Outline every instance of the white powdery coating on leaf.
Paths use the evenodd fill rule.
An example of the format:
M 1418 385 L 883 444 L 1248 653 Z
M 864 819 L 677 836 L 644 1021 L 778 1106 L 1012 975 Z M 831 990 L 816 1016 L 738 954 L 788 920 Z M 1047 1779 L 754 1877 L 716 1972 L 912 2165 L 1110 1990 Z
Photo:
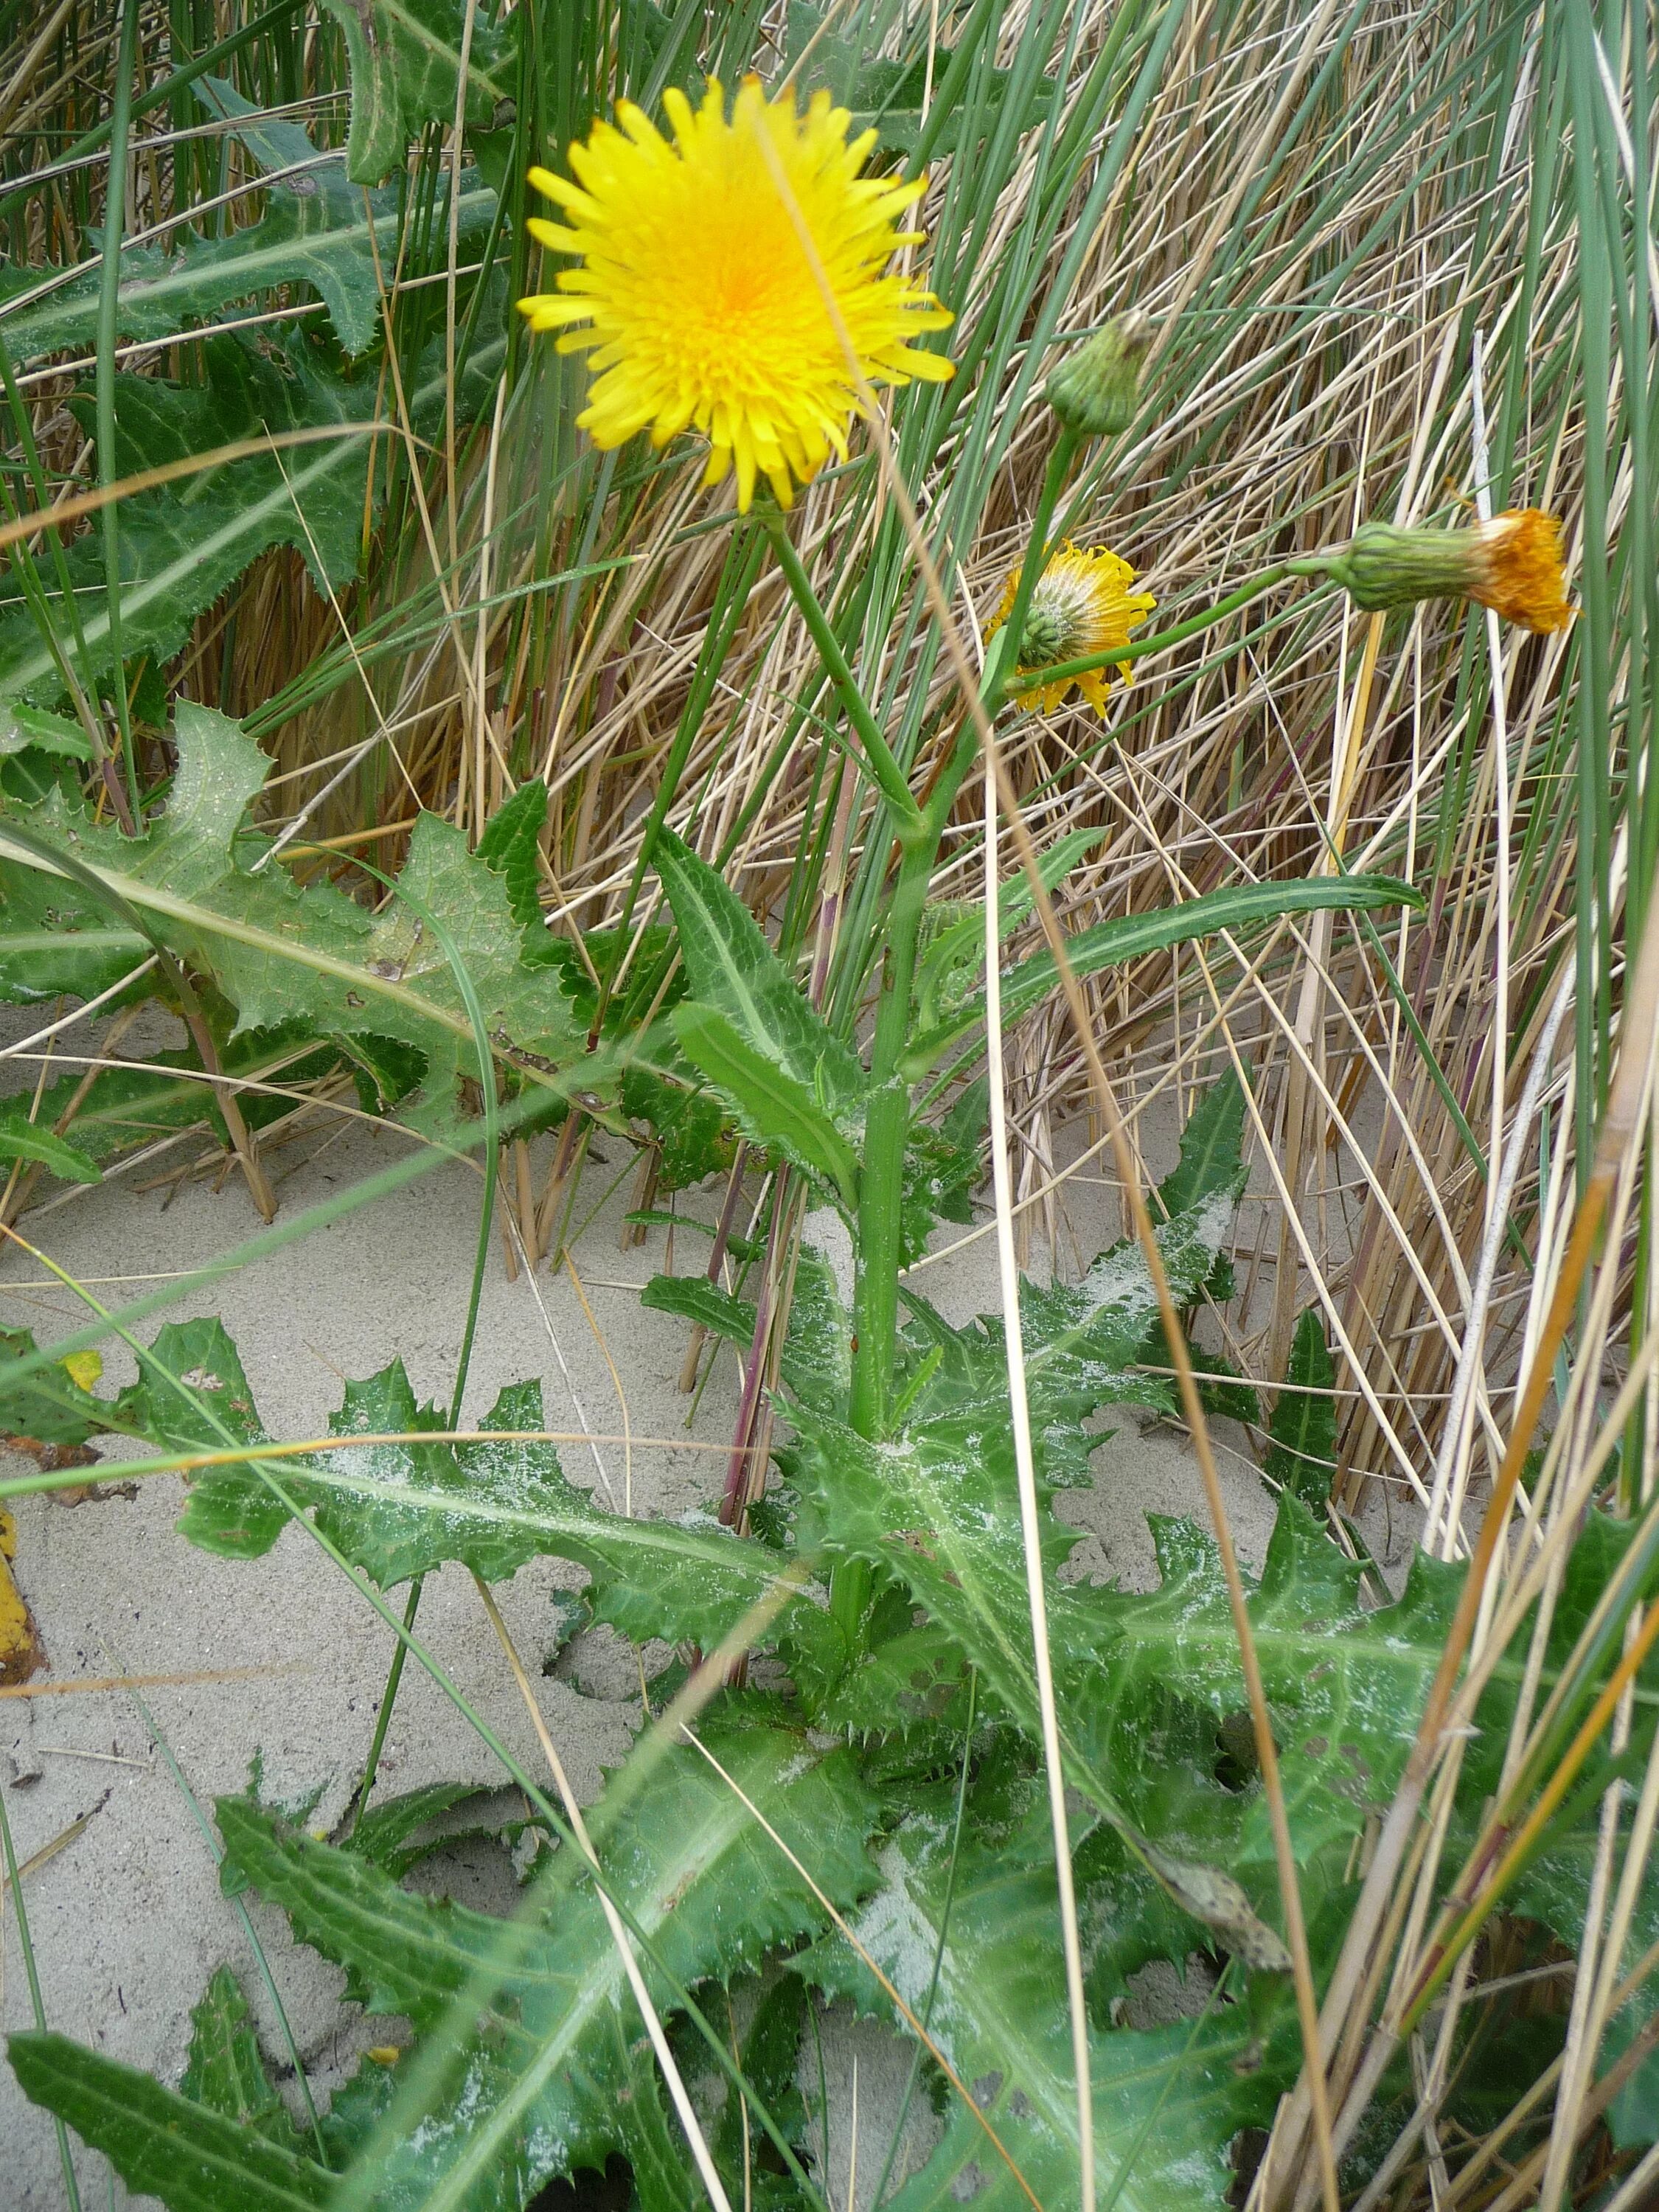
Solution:
M 1144 1253 L 1138 1243 L 1130 1243 L 1096 1261 L 1079 1286 L 1091 1316 L 1111 1306 L 1122 1310 L 1126 1321 L 1144 1316 L 1149 1322 L 1157 1310 L 1157 1303 Z M 1211 1193 L 1187 1214 L 1177 1215 L 1172 1226 L 1178 1229 L 1182 1243 L 1194 1245 L 1211 1256 L 1218 1253 L 1232 1224 L 1237 1203 L 1230 1188 Z
M 909 1891 L 910 1862 L 896 1842 L 889 1844 L 877 1857 L 884 1884 L 848 1923 L 859 1942 L 884 1972 L 906 2004 L 920 2015 L 927 2002 L 939 1948 L 938 1931 Z M 946 1942 L 929 2033 L 935 2042 L 950 2056 L 948 1987 L 952 1972 L 951 1952 Z M 942 1841 L 944 1832 L 939 1828 L 933 1839 Z
M 1127 1314 L 1143 1309 L 1149 1319 L 1155 1310 L 1156 1301 L 1143 1253 L 1137 1244 L 1129 1244 L 1094 1261 L 1079 1287 L 1091 1316 L 1109 1307 L 1121 1308 Z

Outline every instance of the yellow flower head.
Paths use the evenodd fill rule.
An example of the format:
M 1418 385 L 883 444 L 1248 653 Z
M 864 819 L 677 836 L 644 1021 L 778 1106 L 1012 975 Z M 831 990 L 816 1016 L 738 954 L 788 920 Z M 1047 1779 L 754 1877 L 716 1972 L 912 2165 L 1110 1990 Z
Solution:
M 892 252 L 921 236 L 895 226 L 923 191 L 923 182 L 860 176 L 878 134 L 847 139 L 851 115 L 820 91 L 799 115 L 791 90 L 769 104 L 752 76 L 741 85 L 728 122 L 720 84 L 711 78 L 700 108 L 673 88 L 664 94 L 672 143 L 636 106 L 618 104 L 617 127 L 601 120 L 568 155 L 574 181 L 533 167 L 529 182 L 564 212 L 564 224 L 532 217 L 527 227 L 543 246 L 580 259 L 556 276 L 557 290 L 519 301 L 534 330 L 562 329 L 560 350 L 592 349 L 590 401 L 578 420 L 601 448 L 613 448 L 647 428 L 657 447 L 690 428 L 711 441 L 706 482 L 718 482 L 736 465 L 739 508 L 749 508 L 757 475 L 767 478 L 781 504 L 835 453 L 843 459 L 855 393 L 842 337 L 825 303 L 825 283 L 867 383 L 947 380 L 952 364 L 907 342 L 953 319 L 916 279 L 885 269 Z
M 1079 550 L 1069 541 L 1049 561 L 1032 595 L 1016 665 L 1016 673 L 1085 658 L 1128 644 L 1130 635 L 1156 607 L 1152 595 L 1129 591 L 1136 573 L 1118 556 L 1104 547 Z M 1097 711 L 1103 713 L 1109 686 L 1106 671 L 1103 668 L 1018 693 L 1020 705 L 1055 710 L 1074 686 Z M 1012 612 L 1022 572 L 1012 573 L 988 635 L 994 635 Z M 1119 663 L 1117 673 L 1126 682 L 1131 679 L 1131 665 Z

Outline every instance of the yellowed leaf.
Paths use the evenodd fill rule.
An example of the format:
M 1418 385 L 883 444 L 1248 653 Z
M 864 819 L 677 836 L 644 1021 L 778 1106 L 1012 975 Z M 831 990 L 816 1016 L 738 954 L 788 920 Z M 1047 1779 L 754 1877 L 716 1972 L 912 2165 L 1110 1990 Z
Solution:
M 33 1674 L 42 1662 L 43 1655 L 33 1621 L 7 1563 L 16 1555 L 16 1529 L 10 1513 L 0 1508 L 0 1682 L 21 1682 Z

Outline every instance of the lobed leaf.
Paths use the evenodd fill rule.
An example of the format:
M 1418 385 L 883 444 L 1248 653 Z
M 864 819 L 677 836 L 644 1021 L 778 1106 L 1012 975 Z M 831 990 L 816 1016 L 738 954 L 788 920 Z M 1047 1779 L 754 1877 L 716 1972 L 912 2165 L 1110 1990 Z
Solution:
M 683 958 L 694 998 L 725 1018 L 750 1052 L 770 1062 L 833 1120 L 854 1111 L 862 1102 L 867 1079 L 857 1059 L 801 994 L 746 908 L 714 870 L 671 831 L 662 830 L 653 857 L 674 913 Z
M 0 869 L 0 922 L 18 911 L 31 938 L 30 990 L 71 988 L 70 974 L 89 981 L 82 934 L 107 929 L 111 901 L 145 913 L 177 957 L 212 980 L 236 1012 L 233 1036 L 296 1024 L 310 1036 L 348 1038 L 364 1030 L 423 1055 L 428 1102 L 446 1109 L 456 1080 L 477 1071 L 475 1032 L 454 963 L 465 966 L 496 1050 L 540 1083 L 586 1056 L 586 1040 L 556 966 L 528 958 L 507 883 L 448 823 L 423 813 L 416 822 L 396 896 L 373 916 L 326 883 L 301 888 L 280 866 L 258 866 L 268 848 L 240 826 L 272 763 L 235 724 L 210 709 L 183 701 L 177 708 L 178 766 L 166 811 L 142 837 L 129 839 L 56 793 L 19 817 Z M 55 851 L 72 856 L 106 892 L 108 902 L 46 856 Z M 49 885 L 62 950 L 39 942 L 46 893 Z M 99 959 L 114 963 L 100 936 Z
M 505 29 L 459 0 L 323 0 L 345 34 L 352 95 L 344 170 L 355 185 L 374 185 L 404 160 L 407 147 L 428 123 L 455 124 L 465 45 L 465 122 L 486 125 L 518 89 L 514 55 L 517 20 L 510 17 Z
M 229 1966 L 216 1968 L 199 2003 L 191 2013 L 191 2033 L 185 2072 L 179 2087 L 181 2095 L 255 2131 L 279 2148 L 297 2151 L 299 2139 L 263 2059 L 246 1998 Z
M 727 1017 L 713 1006 L 688 1001 L 675 1009 L 670 1022 L 685 1058 L 729 1101 L 744 1133 L 765 1150 L 776 1150 L 795 1164 L 833 1186 L 850 1207 L 857 1204 L 859 1163 L 851 1146 L 812 1093 L 771 1055 L 754 1047 Z
M 1076 2100 L 1051 1846 L 1043 1822 L 1009 1838 L 964 1842 L 952 1875 L 948 1825 L 923 1815 L 903 1824 L 879 1854 L 884 1885 L 852 1917 L 853 1932 L 929 2031 L 974 2099 L 976 2112 L 951 2094 L 943 2138 L 926 2165 L 889 2200 L 895 2212 L 937 2212 L 969 2200 L 991 2212 L 1074 2202 L 1079 2156 Z M 1096 2031 L 1089 2050 L 1100 2197 L 1124 2212 L 1222 2212 L 1232 2177 L 1227 2150 L 1240 2126 L 1266 2121 L 1295 2069 L 1295 2033 L 1287 1991 L 1271 1990 L 1254 2002 L 1224 2005 L 1203 2020 L 1146 2031 Z M 810 1954 L 812 1977 L 824 1989 L 891 2020 L 894 2008 L 854 1950 L 836 1936 Z
M 91 2148 L 102 2152 L 131 2191 L 160 2199 L 173 2212 L 222 2212 L 231 2203 L 241 2212 L 321 2212 L 331 2200 L 336 2178 L 325 2168 L 265 2139 L 258 2130 L 163 2086 L 152 2076 L 46 2030 L 14 2033 L 8 2040 L 9 2062 L 26 2096 L 63 2118 Z
M 128 246 L 122 251 L 116 309 L 117 336 L 135 341 L 167 337 L 256 295 L 299 283 L 313 286 L 326 304 L 337 336 L 347 354 L 362 354 L 380 329 L 381 288 L 375 264 L 392 265 L 407 216 L 395 188 L 366 195 L 339 155 L 321 151 L 297 125 L 265 120 L 223 80 L 209 79 L 198 90 L 209 110 L 232 119 L 260 168 L 270 176 L 264 214 L 252 225 L 217 238 L 200 239 L 181 227 L 177 249 Z M 70 349 L 88 351 L 95 344 L 101 274 L 100 264 L 91 260 L 68 283 L 4 317 L 5 341 L 15 361 Z M 481 245 L 494 220 L 496 197 L 473 173 L 464 172 L 456 210 L 464 247 Z M 447 178 L 437 184 L 434 219 L 441 230 L 448 222 Z M 11 287 L 14 295 L 39 289 L 39 275 L 29 270 Z
M 219 1802 L 228 1887 L 251 1884 L 286 1912 L 296 1936 L 346 1969 L 348 1992 L 371 2011 L 403 2013 L 422 2035 L 442 2030 L 461 1991 L 475 2021 L 445 2102 L 377 2149 L 377 2204 L 417 2205 L 439 2179 L 460 2166 L 492 2191 L 466 2202 L 520 2205 L 549 2179 L 620 2152 L 634 2164 L 641 2204 L 650 2212 L 677 2212 L 696 2194 L 687 2157 L 665 2121 L 653 2063 L 617 1953 L 592 1885 L 579 1863 L 556 1853 L 537 1895 L 514 1923 L 405 1893 L 371 1863 L 313 1839 L 246 1798 Z M 669 1752 L 612 1823 L 593 1815 L 610 1887 L 654 1945 L 664 1968 L 684 1985 L 755 1970 L 770 1947 L 822 1930 L 828 1920 L 821 1900 L 766 1832 L 767 1823 L 811 1869 L 818 1889 L 843 1911 L 870 1888 L 876 1876 L 864 1844 L 878 1810 L 848 1751 L 814 1749 L 801 1735 L 752 1717 L 707 1726 L 703 1736 L 737 1790 L 689 1746 Z M 644 1975 L 659 2007 L 672 2002 L 660 1971 L 642 1956 Z

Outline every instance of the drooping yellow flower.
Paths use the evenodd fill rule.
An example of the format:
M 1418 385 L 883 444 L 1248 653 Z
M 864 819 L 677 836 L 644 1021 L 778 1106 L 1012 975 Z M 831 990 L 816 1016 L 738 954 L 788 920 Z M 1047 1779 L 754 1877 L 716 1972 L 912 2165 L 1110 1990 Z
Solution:
M 791 90 L 769 104 L 752 76 L 741 85 L 728 122 L 720 84 L 712 79 L 698 109 L 674 88 L 664 94 L 672 143 L 636 106 L 618 104 L 617 127 L 601 120 L 568 155 L 574 181 L 534 167 L 528 180 L 565 213 L 564 224 L 532 217 L 527 227 L 543 246 L 580 259 L 556 276 L 557 290 L 518 302 L 536 331 L 561 329 L 560 350 L 592 349 L 592 387 L 579 421 L 601 448 L 614 448 L 643 428 L 657 447 L 692 428 L 710 440 L 708 483 L 737 471 L 739 508 L 748 510 L 757 476 L 768 479 L 781 504 L 835 453 L 843 459 L 855 394 L 842 338 L 824 301 L 825 282 L 866 382 L 947 380 L 951 363 L 908 342 L 953 319 L 918 280 L 885 267 L 895 250 L 921 238 L 896 223 L 923 191 L 923 182 L 860 176 L 878 134 L 847 139 L 851 116 L 820 91 L 800 115 Z M 798 220 L 811 240 L 818 269 L 804 248 Z
M 1157 606 L 1153 595 L 1127 589 L 1135 581 L 1135 571 L 1116 554 L 1103 547 L 1079 550 L 1068 541 L 1049 561 L 1032 595 L 1016 665 L 1016 674 L 1085 658 L 1128 644 L 1130 635 Z M 1018 693 L 1019 704 L 1053 712 L 1074 686 L 1097 712 L 1104 711 L 1109 684 L 1105 667 Z M 994 635 L 1012 612 L 1022 572 L 1012 573 L 987 635 Z M 1117 673 L 1126 683 L 1132 677 L 1130 663 L 1118 663 Z
M 1333 556 L 1311 556 L 1304 567 L 1332 576 L 1363 610 L 1375 611 L 1438 597 L 1470 599 L 1492 608 L 1505 619 L 1539 634 L 1566 629 L 1575 612 L 1566 600 L 1559 521 L 1544 511 L 1510 510 L 1468 527 L 1398 526 L 1378 521 L 1364 524 L 1347 547 Z

